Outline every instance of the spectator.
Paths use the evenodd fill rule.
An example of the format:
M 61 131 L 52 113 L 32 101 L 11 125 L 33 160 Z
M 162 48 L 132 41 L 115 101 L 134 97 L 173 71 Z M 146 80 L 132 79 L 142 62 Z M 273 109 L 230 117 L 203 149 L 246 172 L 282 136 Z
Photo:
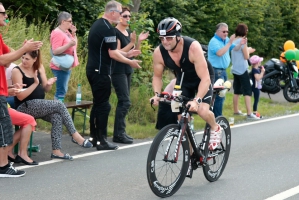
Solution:
M 64 124 L 72 137 L 72 141 L 85 148 L 89 148 L 93 146 L 87 139 L 85 140 L 76 130 L 66 107 L 62 102 L 54 100 L 45 100 L 45 93 L 51 90 L 52 86 L 56 81 L 56 77 L 47 79 L 44 67 L 41 62 L 41 56 L 40 51 L 34 51 L 30 52 L 26 52 L 22 57 L 22 63 L 12 70 L 12 77 L 13 83 L 17 83 L 26 84 L 25 90 L 22 92 L 17 94 L 15 98 L 15 104 L 18 111 L 31 115 L 36 119 L 42 119 L 52 124 L 51 137 L 52 135 L 52 151 L 51 158 L 74 160 L 68 153 L 64 154 L 61 151 L 61 139 Z
M 235 38 L 234 34 L 230 36 L 230 38 L 227 37 L 229 32 L 228 29 L 228 25 L 225 23 L 220 23 L 216 25 L 216 31 L 213 37 L 210 41 L 208 45 L 208 60 L 211 64 L 213 66 L 215 77 L 214 81 L 216 81 L 221 78 L 225 81 L 223 82 L 227 81 L 227 75 L 226 70 L 229 66 L 230 62 L 230 57 L 229 53 L 232 48 L 234 47 L 233 42 Z M 221 116 L 222 115 L 223 105 L 225 98 L 226 97 L 221 97 L 217 94 L 214 104 L 213 112 L 214 112 L 215 117 Z
M 6 72 L 7 85 L 10 86 L 12 85 L 11 74 L 12 69 L 17 65 L 13 63 L 11 63 L 7 69 L 6 67 L 5 74 Z M 8 96 L 6 99 L 8 103 L 10 106 L 10 107 L 14 108 L 15 107 L 14 104 L 14 97 L 12 96 Z
M 131 78 L 133 71 L 132 67 L 126 63 L 116 62 L 111 79 L 112 77 L 112 83 L 118 98 L 118 102 L 115 114 L 114 129 L 113 138 L 113 142 L 129 144 L 133 143 L 133 138 L 127 135 L 126 130 L 125 131 L 126 125 L 125 118 L 128 112 L 129 108 L 131 104 L 130 99 L 130 90 Z M 120 49 L 122 51 L 127 52 L 130 50 L 135 48 L 136 36 L 135 31 L 131 32 L 128 28 L 129 26 L 129 22 L 131 15 L 129 8 L 122 7 L 121 20 L 116 26 L 117 42 L 117 49 Z M 144 33 L 140 33 L 136 47 L 136 49 L 140 49 L 141 42 L 147 38 L 149 33 Z
M 72 67 L 78 66 L 79 63 L 76 50 L 77 46 L 76 27 L 72 23 L 72 15 L 67 12 L 61 12 L 58 17 L 58 26 L 51 33 L 50 40 L 52 53 L 55 55 L 64 54 L 68 54 L 74 57 L 74 62 Z M 53 99 L 64 98 L 67 92 L 68 88 L 68 84 L 70 77 L 71 73 L 71 69 L 67 71 L 62 70 L 51 61 L 50 66 L 54 76 L 57 77 L 56 87 L 56 91 Z
M 8 160 L 15 163 L 19 163 L 21 162 L 27 165 L 38 165 L 38 163 L 34 161 L 29 157 L 28 158 L 27 147 L 33 130 L 34 131 L 35 130 L 36 122 L 34 118 L 30 115 L 16 111 L 17 110 L 13 109 L 9 101 L 8 102 L 8 111 L 11 118 L 12 124 L 20 127 L 13 135 L 13 144 L 9 146 L 8 147 Z M 19 89 L 15 89 L 20 87 L 18 83 L 18 86 L 8 89 L 8 96 L 13 98 L 12 102 L 14 106 L 14 96 L 20 92 L 22 91 Z M 16 65 L 12 63 L 6 70 L 6 74 L 7 82 L 8 85 L 12 85 L 11 74 L 12 69 L 16 66 Z M 13 149 L 15 145 L 20 142 L 20 149 L 16 157 L 13 154 Z
M 138 63 L 141 61 L 128 59 L 129 58 L 136 56 L 140 54 L 140 50 L 131 50 L 128 52 L 124 52 L 117 49 L 116 29 L 110 23 L 118 23 L 120 19 L 120 13 L 122 13 L 122 7 L 120 3 L 116 1 L 109 1 L 105 7 L 105 11 L 104 16 L 94 22 L 89 32 L 88 41 L 88 59 L 86 69 L 86 74 L 92 90 L 93 98 L 93 105 L 90 116 L 90 134 L 93 144 L 96 144 L 97 150 L 114 150 L 118 148 L 118 146 L 110 143 L 106 140 L 107 136 L 107 130 L 108 116 L 111 109 L 111 106 L 109 102 L 109 98 L 111 93 L 111 76 L 114 66 L 114 60 L 127 64 L 134 68 L 140 68 Z M 101 143 L 97 143 L 98 140 Z
M 236 38 L 234 42 L 235 46 L 231 52 L 232 60 L 232 71 L 234 78 L 233 86 L 234 92 L 233 101 L 234 113 L 239 113 L 238 103 L 239 101 L 239 95 L 243 94 L 245 101 L 246 108 L 247 112 L 247 119 L 260 119 L 251 112 L 251 99 L 252 91 L 250 82 L 250 78 L 247 70 L 248 68 L 248 64 L 249 54 L 256 50 L 249 47 L 247 47 L 247 40 L 246 35 L 247 37 L 248 28 L 246 24 L 241 23 L 236 27 L 235 34 Z
M 260 118 L 262 118 L 262 117 L 258 111 L 257 111 L 260 94 L 260 90 L 262 87 L 261 83 L 265 72 L 265 68 L 262 66 L 261 65 L 262 60 L 263 62 L 263 58 L 256 55 L 255 55 L 250 58 L 250 62 L 252 66 L 251 77 L 252 83 L 252 91 L 254 95 L 253 112 L 253 114 Z
M 0 177 L 19 177 L 24 176 L 26 172 L 21 170 L 18 170 L 13 167 L 13 163 L 8 163 L 8 146 L 13 143 L 13 129 L 11 119 L 8 113 L 7 103 L 6 98 L 8 95 L 8 90 L 5 72 L 5 68 L 9 67 L 10 63 L 17 60 L 27 51 L 31 51 L 39 49 L 42 46 L 42 42 L 38 41 L 28 40 L 30 41 L 25 41 L 23 46 L 19 49 L 10 53 L 9 47 L 4 43 L 1 33 L 0 35 L 0 103 L 1 117 L 0 124 L 1 128 L 0 141 Z M 0 26 L 5 26 L 6 24 L 5 20 L 8 18 L 6 11 L 2 3 L 0 3 Z

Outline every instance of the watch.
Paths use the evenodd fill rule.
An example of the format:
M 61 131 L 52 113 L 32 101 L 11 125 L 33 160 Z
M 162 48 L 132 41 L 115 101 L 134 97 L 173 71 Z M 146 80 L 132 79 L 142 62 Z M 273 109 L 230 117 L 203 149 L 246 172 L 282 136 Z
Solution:
M 194 99 L 196 100 L 196 101 L 198 105 L 201 103 L 202 103 L 202 99 L 199 97 Z

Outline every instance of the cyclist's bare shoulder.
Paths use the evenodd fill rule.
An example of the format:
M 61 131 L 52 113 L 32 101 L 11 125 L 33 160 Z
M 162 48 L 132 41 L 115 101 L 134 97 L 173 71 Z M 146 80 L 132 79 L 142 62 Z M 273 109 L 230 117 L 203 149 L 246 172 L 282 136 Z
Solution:
M 159 46 L 154 50 L 153 57 L 154 66 L 155 65 L 163 65 L 164 67 L 164 62 L 162 56 Z
M 197 55 L 199 54 L 203 54 L 203 51 L 201 46 L 199 42 L 197 41 L 193 41 L 190 46 L 189 50 L 189 54 Z
M 196 65 L 196 64 L 203 65 L 204 67 L 206 66 L 206 62 L 204 57 L 204 53 L 200 44 L 198 41 L 194 41 L 190 46 L 189 51 L 189 60 Z

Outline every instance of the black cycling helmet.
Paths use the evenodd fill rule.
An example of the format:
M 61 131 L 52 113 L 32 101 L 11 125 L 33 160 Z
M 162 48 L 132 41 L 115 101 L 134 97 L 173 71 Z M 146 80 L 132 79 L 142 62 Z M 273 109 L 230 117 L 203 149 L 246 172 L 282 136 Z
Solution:
M 172 17 L 170 17 L 163 19 L 158 25 L 157 30 L 157 34 L 158 32 L 159 36 L 170 36 L 175 35 L 180 36 L 182 30 L 182 26 L 180 22 L 176 19 Z

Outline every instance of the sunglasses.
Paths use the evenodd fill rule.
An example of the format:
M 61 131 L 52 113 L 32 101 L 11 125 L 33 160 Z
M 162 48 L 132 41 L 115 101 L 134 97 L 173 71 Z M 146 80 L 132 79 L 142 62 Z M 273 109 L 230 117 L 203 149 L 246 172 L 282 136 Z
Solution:
M 172 41 L 176 36 L 159 36 L 160 41 L 165 41 L 166 40 L 168 42 Z
M 222 33 L 229 33 L 229 31 L 222 31 Z
M 123 15 L 122 18 L 131 18 L 131 15 Z
M 6 15 L 6 11 L 2 12 L 0 12 L 2 14 L 5 16 Z

